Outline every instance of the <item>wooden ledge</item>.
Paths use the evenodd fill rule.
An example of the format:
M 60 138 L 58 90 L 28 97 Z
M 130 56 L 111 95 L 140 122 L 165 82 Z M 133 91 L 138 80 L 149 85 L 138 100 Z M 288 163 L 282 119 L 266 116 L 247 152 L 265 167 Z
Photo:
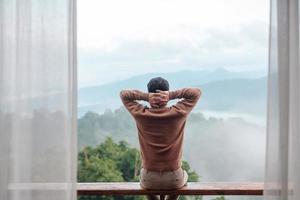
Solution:
M 247 183 L 225 182 L 206 182 L 188 183 L 188 185 L 178 190 L 149 190 L 141 189 L 139 183 L 135 182 L 113 182 L 111 183 L 78 183 L 77 187 L 77 191 L 78 195 L 136 195 L 159 194 L 163 194 L 194 195 L 254 195 L 259 196 L 263 195 L 263 183 L 257 183 L 253 182 Z

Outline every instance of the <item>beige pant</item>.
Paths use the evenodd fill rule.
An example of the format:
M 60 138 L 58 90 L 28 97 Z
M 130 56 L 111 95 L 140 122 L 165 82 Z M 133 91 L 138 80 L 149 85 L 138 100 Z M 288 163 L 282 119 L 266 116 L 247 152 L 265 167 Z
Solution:
M 187 184 L 188 175 L 187 175 L 186 171 L 181 168 L 177 169 L 177 170 L 165 172 L 161 172 L 149 171 L 143 168 L 141 169 L 140 180 L 140 184 L 142 188 L 149 189 L 163 189 L 167 190 L 174 189 L 178 189 L 182 187 Z

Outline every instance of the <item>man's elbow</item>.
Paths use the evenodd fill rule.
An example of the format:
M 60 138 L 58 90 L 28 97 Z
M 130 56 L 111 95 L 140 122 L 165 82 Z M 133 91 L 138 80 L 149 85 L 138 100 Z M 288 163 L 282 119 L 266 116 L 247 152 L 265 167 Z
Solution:
M 193 88 L 193 91 L 196 98 L 199 99 L 202 93 L 201 89 L 199 88 Z
M 121 90 L 119 96 L 120 94 L 120 98 L 123 99 L 125 98 L 126 94 L 126 90 Z

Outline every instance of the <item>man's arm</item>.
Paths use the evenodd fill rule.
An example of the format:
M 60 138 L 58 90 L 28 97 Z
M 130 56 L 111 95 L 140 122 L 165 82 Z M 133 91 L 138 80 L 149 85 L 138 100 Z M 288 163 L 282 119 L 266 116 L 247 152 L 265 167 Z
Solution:
M 198 88 L 183 88 L 183 89 L 172 91 L 169 92 L 169 98 L 170 100 L 175 99 L 179 99 L 183 98 L 184 99 L 178 102 L 173 106 L 176 108 L 185 115 L 189 113 L 194 107 L 198 101 L 201 95 L 201 90 Z
M 136 115 L 140 110 L 144 108 L 145 107 L 141 104 L 137 102 L 137 100 L 141 100 L 148 101 L 149 97 L 149 94 L 138 90 L 123 90 L 120 92 L 120 96 L 123 103 L 126 108 L 132 115 Z

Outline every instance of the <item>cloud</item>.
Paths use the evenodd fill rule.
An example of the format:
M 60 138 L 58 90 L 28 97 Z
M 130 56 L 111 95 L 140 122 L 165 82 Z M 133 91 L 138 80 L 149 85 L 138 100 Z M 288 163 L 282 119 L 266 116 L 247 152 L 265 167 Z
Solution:
M 117 44 L 119 39 L 140 39 L 157 40 L 176 39 L 179 37 L 191 36 L 181 29 L 185 26 L 196 27 L 203 30 L 215 27 L 225 28 L 237 27 L 247 22 L 259 19 L 267 22 L 269 14 L 268 11 L 268 5 L 269 1 L 265 0 L 228 0 L 224 1 L 220 0 L 161 0 L 128 0 L 124 1 L 120 0 L 78 0 L 78 36 L 80 48 L 105 48 L 110 49 Z
M 247 0 L 243 1 L 231 0 L 222 1 L 182 0 L 129 0 L 125 2 L 117 0 L 104 1 L 100 0 L 79 0 L 78 30 L 79 62 L 79 85 L 88 85 L 99 84 L 125 78 L 129 76 L 150 72 L 160 72 L 175 71 L 183 69 L 192 69 L 224 67 L 236 70 L 260 69 L 267 66 L 268 28 L 268 1 L 262 0 Z

